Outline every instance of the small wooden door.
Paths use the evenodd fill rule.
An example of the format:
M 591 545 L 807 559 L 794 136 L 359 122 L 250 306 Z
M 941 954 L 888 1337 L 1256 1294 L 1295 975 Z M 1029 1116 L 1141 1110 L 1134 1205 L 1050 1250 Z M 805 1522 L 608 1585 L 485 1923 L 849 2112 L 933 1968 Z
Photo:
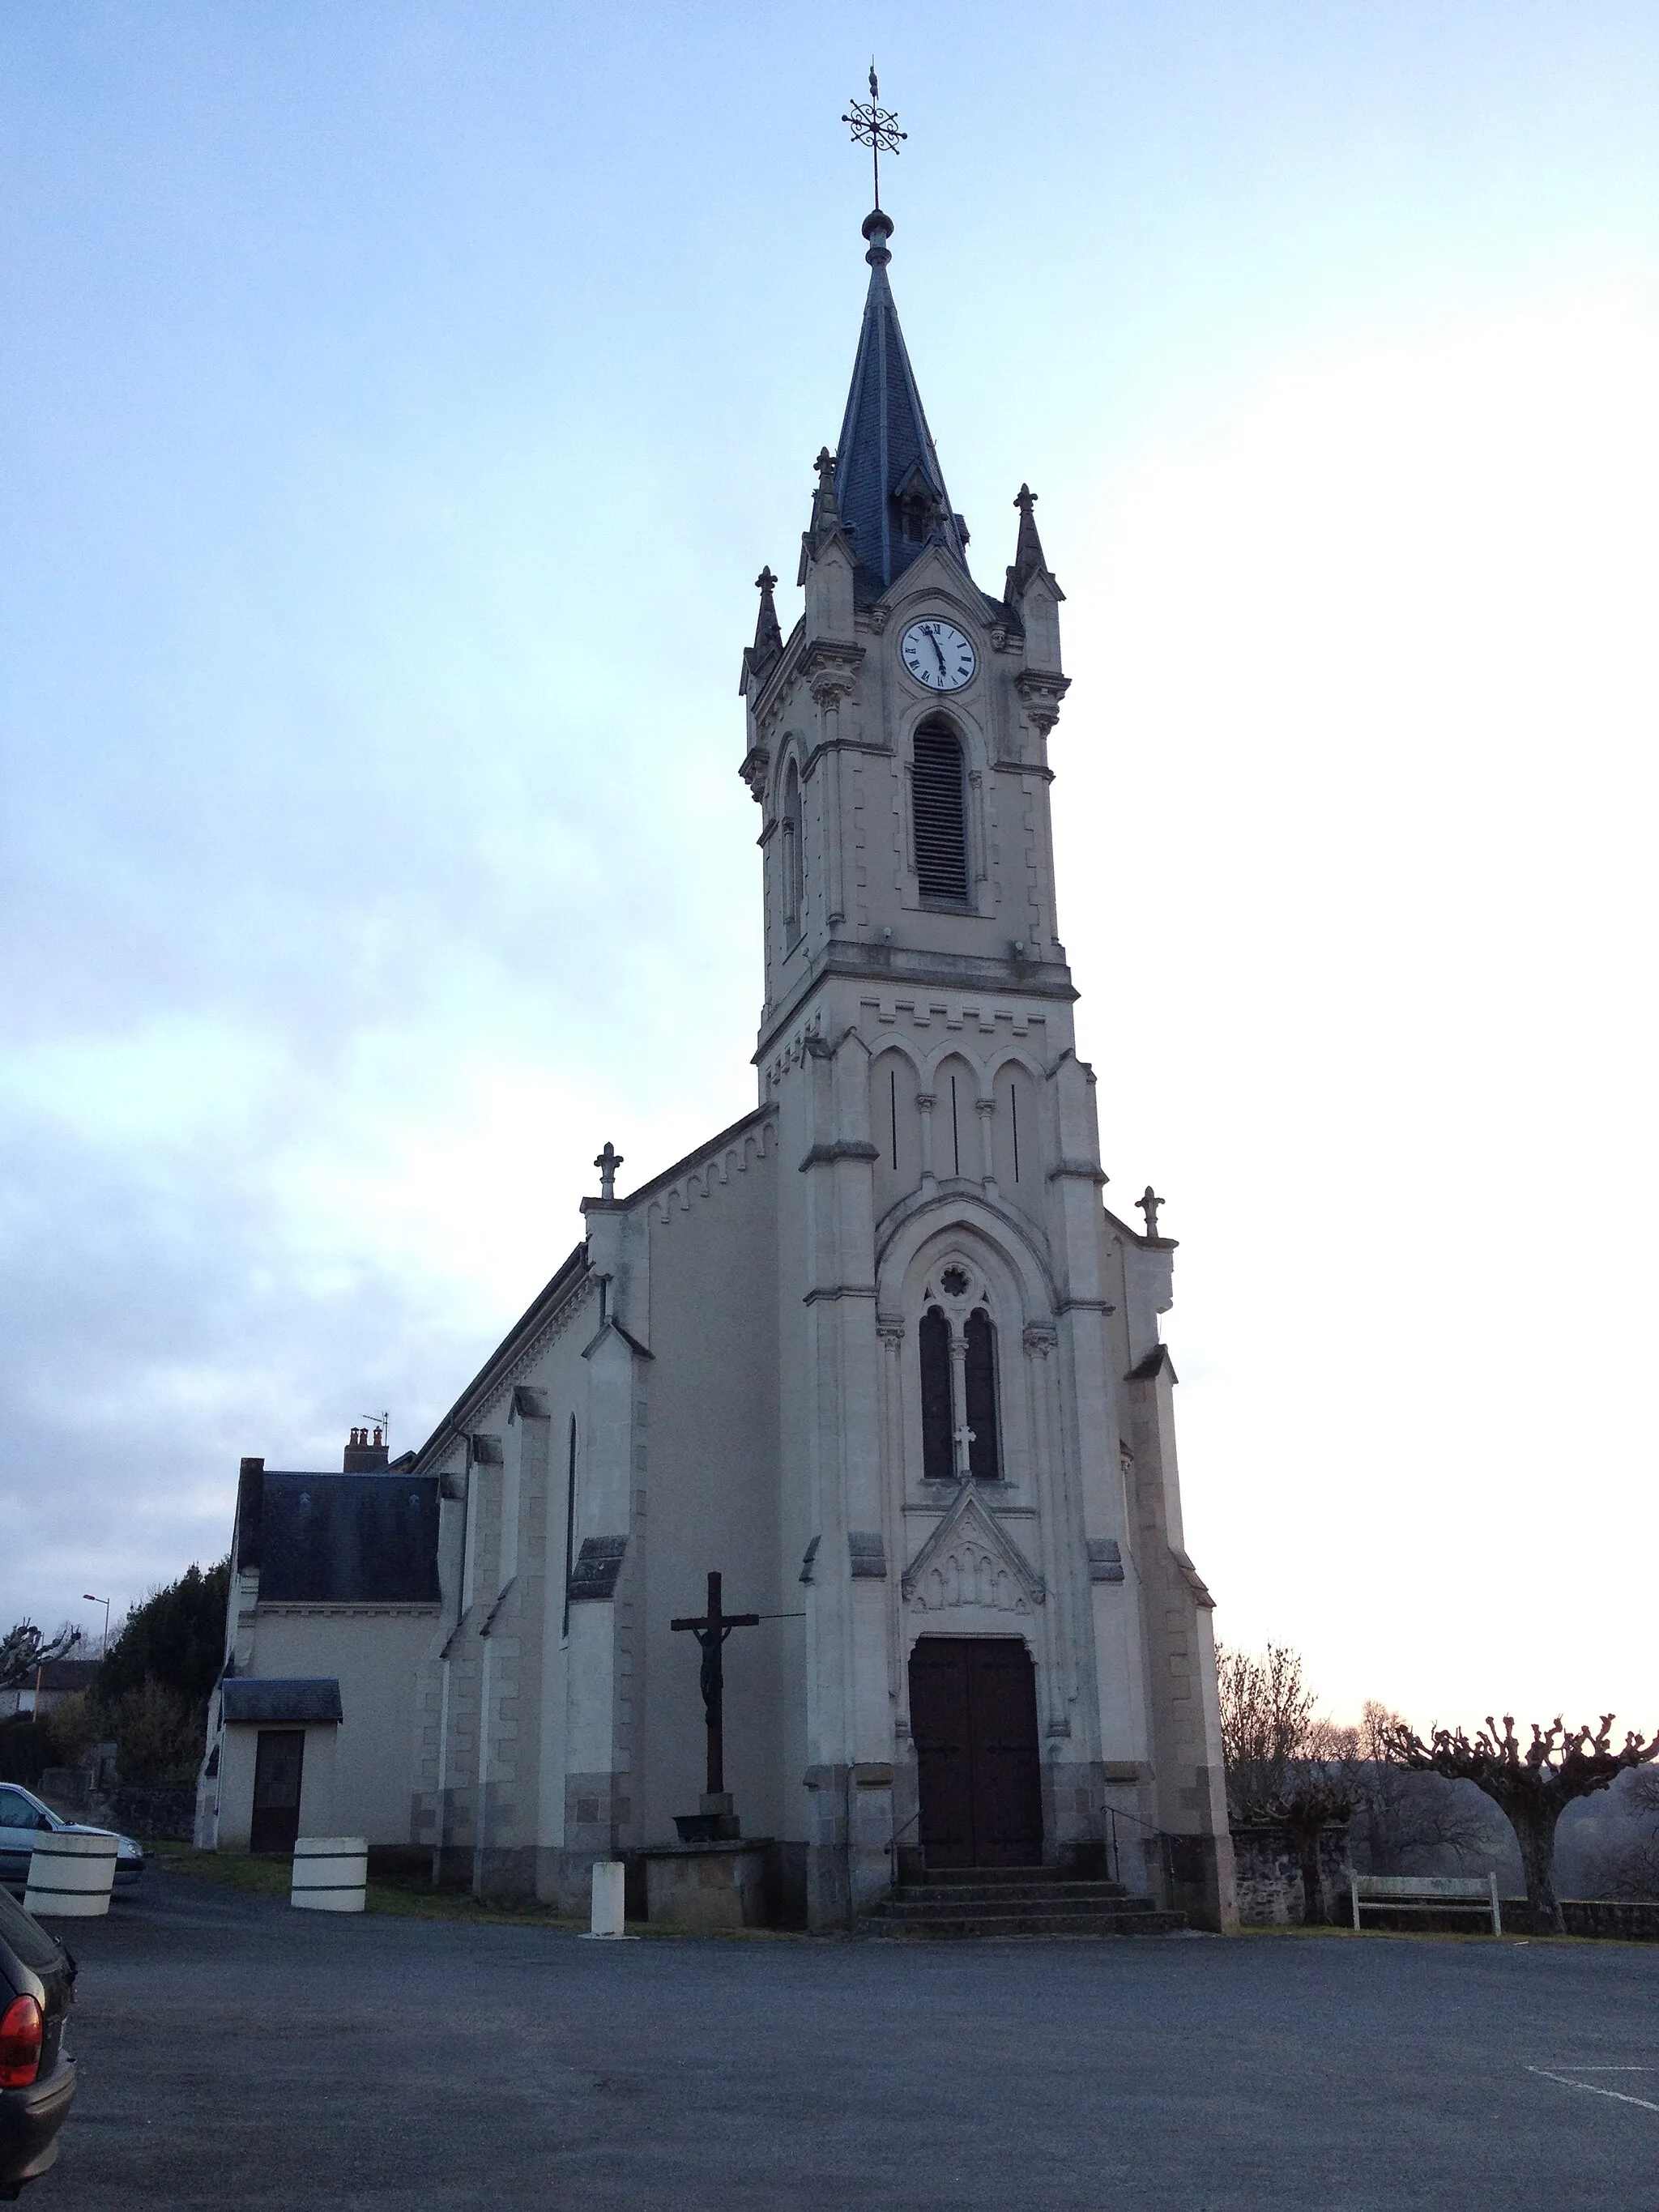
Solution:
M 1034 1668 L 1024 1644 L 1012 1638 L 950 1638 L 926 1637 L 913 1647 L 909 1671 L 912 1734 L 917 1747 L 921 1801 L 920 1838 L 929 1868 L 1030 1866 L 1042 1863 L 1042 1841 L 1039 1757 Z
M 249 1849 L 255 1852 L 292 1852 L 298 1835 L 305 1735 L 302 1729 L 260 1731 L 258 1740 Z

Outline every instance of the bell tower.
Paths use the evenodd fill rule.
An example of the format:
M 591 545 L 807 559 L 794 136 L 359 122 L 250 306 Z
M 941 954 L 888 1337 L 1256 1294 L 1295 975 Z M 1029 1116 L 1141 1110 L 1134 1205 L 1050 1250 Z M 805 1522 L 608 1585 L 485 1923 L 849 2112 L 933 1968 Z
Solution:
M 803 614 L 786 641 L 776 613 L 775 574 L 763 571 L 757 633 L 741 668 L 749 743 L 742 772 L 763 813 L 765 1036 L 829 974 L 998 986 L 1069 997 L 1071 985 L 1058 929 L 1049 830 L 1048 742 L 1068 684 L 1060 660 L 1058 608 L 1063 595 L 1044 558 L 1030 489 L 1021 485 L 1014 557 L 1000 598 L 980 591 L 968 567 L 968 524 L 952 507 L 903 339 L 887 272 L 893 221 L 878 209 L 864 223 L 871 276 L 837 451 L 822 450 L 796 580 L 805 593 Z
M 807 1878 L 812 1924 L 829 1926 L 884 1893 L 906 1835 L 938 1852 L 1007 1849 L 1058 1865 L 1086 1863 L 1116 1832 L 1201 1835 L 1202 1911 L 1224 1917 L 1230 1892 L 1203 1586 L 1182 1579 L 1169 1370 L 1157 1344 L 1174 1247 L 1118 1222 L 1104 1207 L 1094 1073 L 1074 1051 L 1074 988 L 1059 926 L 1051 838 L 1049 744 L 1065 696 L 1057 580 L 1046 562 L 1030 488 L 1019 486 L 1012 556 L 998 595 L 977 585 L 904 341 L 889 277 L 894 221 L 878 205 L 862 224 L 869 280 L 837 447 L 821 450 L 797 574 L 801 613 L 786 635 L 769 568 L 741 674 L 747 741 L 741 771 L 761 811 L 764 994 L 756 1058 L 762 1108 L 776 1127 L 780 1559 L 806 1588 L 803 1764 L 811 1796 Z M 987 1842 L 974 1824 L 1003 1818 L 994 1807 L 929 1808 L 926 1780 L 955 1666 L 1013 1699 L 1026 1744 L 1016 1841 Z

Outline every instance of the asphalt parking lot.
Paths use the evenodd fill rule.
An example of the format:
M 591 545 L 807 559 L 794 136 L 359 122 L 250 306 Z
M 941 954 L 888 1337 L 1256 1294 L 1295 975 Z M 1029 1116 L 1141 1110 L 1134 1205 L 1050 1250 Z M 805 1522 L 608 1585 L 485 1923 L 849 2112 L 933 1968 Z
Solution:
M 152 1871 L 143 1894 L 70 1936 L 82 1968 L 74 2036 L 83 2077 L 58 2168 L 25 2195 L 29 2212 L 127 2212 L 127 2208 L 629 2208 L 1024 2212 L 1359 2212 L 1403 2206 L 1654 2212 L 1659 2206 L 1659 1947 L 1249 1937 L 928 1944 L 842 1941 L 586 1942 L 546 1929 L 319 1916 Z

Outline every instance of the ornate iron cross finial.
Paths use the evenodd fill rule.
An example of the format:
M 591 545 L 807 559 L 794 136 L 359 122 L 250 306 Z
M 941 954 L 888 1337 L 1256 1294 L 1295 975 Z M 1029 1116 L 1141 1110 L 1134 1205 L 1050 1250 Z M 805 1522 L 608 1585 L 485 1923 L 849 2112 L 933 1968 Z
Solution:
M 612 1142 L 607 1139 L 601 1153 L 592 1164 L 600 1170 L 602 1201 L 610 1202 L 614 1200 L 614 1186 L 617 1170 L 623 1164 L 622 1156 L 616 1152 Z
M 900 144 L 908 135 L 897 128 L 896 113 L 880 107 L 877 74 L 872 59 L 869 73 L 869 102 L 849 101 L 849 112 L 841 118 L 850 126 L 854 141 L 872 149 L 875 208 L 879 209 L 879 155 L 884 150 L 896 157 Z
M 1146 1233 L 1149 1240 L 1157 1240 L 1158 1236 L 1158 1211 L 1165 1201 L 1155 1194 L 1153 1188 L 1149 1182 L 1140 1199 L 1135 1202 L 1142 1212 L 1146 1224 Z

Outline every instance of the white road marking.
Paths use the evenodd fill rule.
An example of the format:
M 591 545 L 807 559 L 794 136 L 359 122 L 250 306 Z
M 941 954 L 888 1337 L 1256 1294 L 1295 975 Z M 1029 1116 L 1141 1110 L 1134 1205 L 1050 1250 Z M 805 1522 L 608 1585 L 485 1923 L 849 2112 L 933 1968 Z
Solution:
M 1527 2070 L 1560 2085 L 1634 2105 L 1659 2113 L 1659 2103 L 1631 2095 L 1626 2093 L 1573 2080 L 1549 2069 L 1528 2065 Z M 1596 2070 L 1606 2071 L 1617 2070 L 1650 2071 L 1647 2069 L 1576 2069 L 1581 2071 Z

